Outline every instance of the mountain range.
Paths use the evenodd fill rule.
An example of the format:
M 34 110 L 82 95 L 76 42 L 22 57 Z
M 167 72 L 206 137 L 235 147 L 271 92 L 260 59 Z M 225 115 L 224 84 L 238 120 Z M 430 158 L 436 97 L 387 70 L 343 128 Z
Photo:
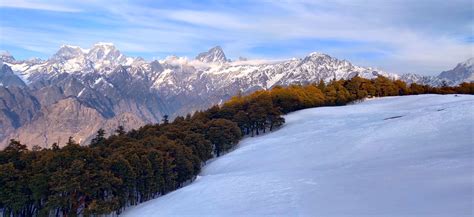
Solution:
M 457 65 L 454 69 L 442 72 L 437 76 L 423 76 L 415 74 L 398 75 L 367 67 L 356 66 L 345 60 L 340 60 L 325 54 L 314 52 L 303 58 L 296 58 L 285 60 L 249 60 L 244 58 L 234 61 L 227 58 L 221 47 L 217 46 L 190 59 L 184 57 L 170 56 L 162 60 L 147 61 L 139 57 L 128 57 L 123 54 L 111 43 L 98 43 L 88 50 L 77 46 L 63 45 L 53 56 L 46 60 L 37 59 L 17 60 L 7 52 L 0 54 L 0 133 L 1 147 L 7 144 L 11 137 L 31 146 L 48 147 L 55 142 L 63 146 L 70 136 L 82 144 L 86 144 L 100 127 L 111 133 L 120 125 L 128 129 L 136 128 L 148 123 L 160 122 L 164 114 L 173 117 L 209 107 L 210 105 L 221 103 L 237 93 L 247 93 L 261 89 L 267 89 L 277 85 L 302 84 L 323 80 L 327 82 L 336 79 L 358 76 L 371 79 L 380 75 L 395 79 L 401 79 L 409 83 L 429 84 L 434 86 L 453 85 L 474 80 L 474 58 Z

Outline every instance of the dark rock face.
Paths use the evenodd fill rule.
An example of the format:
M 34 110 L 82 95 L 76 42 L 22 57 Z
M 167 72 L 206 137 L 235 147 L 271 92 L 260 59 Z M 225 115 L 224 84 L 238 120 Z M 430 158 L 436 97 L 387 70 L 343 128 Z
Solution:
M 26 87 L 26 84 L 16 75 L 14 73 L 10 67 L 8 65 L 4 65 L 4 64 L 0 62 L 0 86 L 9 87 L 15 86 L 20 87 Z
M 14 86 L 9 87 L 0 87 L 0 140 L 4 139 L 10 134 L 25 124 L 31 122 L 40 109 L 40 104 L 38 100 L 31 94 L 27 88 L 25 88 Z

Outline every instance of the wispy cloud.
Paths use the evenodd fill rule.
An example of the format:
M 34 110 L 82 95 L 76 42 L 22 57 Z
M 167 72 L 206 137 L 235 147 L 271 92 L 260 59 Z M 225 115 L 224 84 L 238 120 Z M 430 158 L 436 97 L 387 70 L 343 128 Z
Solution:
M 466 39 L 473 38 L 473 3 L 469 0 L 444 1 L 440 0 L 426 1 L 395 0 L 391 1 L 360 0 L 306 1 L 203 1 L 199 3 L 183 1 L 172 3 L 165 1 L 139 3 L 119 1 L 93 1 L 44 3 L 21 0 L 19 4 L 3 0 L 0 7 L 11 7 L 26 8 L 55 12 L 29 15 L 28 19 L 35 26 L 27 25 L 25 19 L 10 11 L 8 15 L 18 17 L 1 21 L 0 48 L 15 46 L 28 50 L 42 51 L 49 56 L 60 44 L 67 43 L 88 47 L 97 41 L 111 41 L 127 53 L 149 57 L 164 56 L 170 54 L 193 56 L 213 45 L 221 45 L 232 59 L 241 56 L 260 58 L 281 58 L 304 55 L 315 50 L 328 53 L 340 58 L 344 58 L 359 64 L 378 67 L 393 72 L 403 72 L 434 73 L 451 68 L 457 63 L 473 56 L 473 42 Z M 68 12 L 79 12 L 72 15 Z
M 0 2 L 0 7 L 13 8 L 29 9 L 38 10 L 54 11 L 59 12 L 80 12 L 81 10 L 77 8 L 69 7 L 70 6 L 61 5 L 61 2 L 50 2 L 48 3 L 43 1 L 27 0 L 3 0 L 1 1 Z

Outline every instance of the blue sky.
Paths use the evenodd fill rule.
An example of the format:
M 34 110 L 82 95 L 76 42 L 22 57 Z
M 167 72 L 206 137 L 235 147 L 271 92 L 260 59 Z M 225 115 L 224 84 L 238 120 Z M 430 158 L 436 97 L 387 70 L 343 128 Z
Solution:
M 101 0 L 66 1 L 0 0 L 0 50 L 7 50 L 18 59 L 34 57 L 48 58 L 64 43 L 88 48 L 97 42 L 112 42 L 126 55 L 143 57 L 147 59 L 160 59 L 170 55 L 194 57 L 198 53 L 218 44 L 232 60 L 241 56 L 249 58 L 282 59 L 294 57 L 303 57 L 312 51 L 319 51 L 364 66 L 373 66 L 387 71 L 399 73 L 412 72 L 424 74 L 438 74 L 473 56 L 474 45 L 473 22 L 474 7 L 472 0 L 412 0 L 332 0 L 316 1 L 294 0 L 262 0 L 242 1 L 230 0 L 216 1 L 212 0 L 196 1 L 131 1 Z

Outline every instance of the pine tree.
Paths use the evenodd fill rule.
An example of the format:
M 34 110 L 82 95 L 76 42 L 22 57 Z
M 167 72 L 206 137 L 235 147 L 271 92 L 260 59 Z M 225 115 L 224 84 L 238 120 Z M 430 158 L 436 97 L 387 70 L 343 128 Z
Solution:
M 96 137 L 94 137 L 91 141 L 90 145 L 93 147 L 101 146 L 104 145 L 105 139 L 106 141 L 105 134 L 105 130 L 101 128 L 97 131 Z
M 169 116 L 165 114 L 163 117 L 162 121 L 164 125 L 168 124 L 169 122 L 169 118 L 168 120 Z
M 60 149 L 59 145 L 57 145 L 59 144 L 55 142 L 54 144 L 53 142 L 51 149 L 54 151 L 56 151 Z
M 121 125 L 119 125 L 115 131 L 117 134 L 117 135 L 121 136 L 125 135 L 126 131 L 125 133 L 125 128 Z
M 11 139 L 9 145 L 3 150 L 6 152 L 24 152 L 28 150 L 26 145 L 22 144 L 18 141 L 13 139 Z

